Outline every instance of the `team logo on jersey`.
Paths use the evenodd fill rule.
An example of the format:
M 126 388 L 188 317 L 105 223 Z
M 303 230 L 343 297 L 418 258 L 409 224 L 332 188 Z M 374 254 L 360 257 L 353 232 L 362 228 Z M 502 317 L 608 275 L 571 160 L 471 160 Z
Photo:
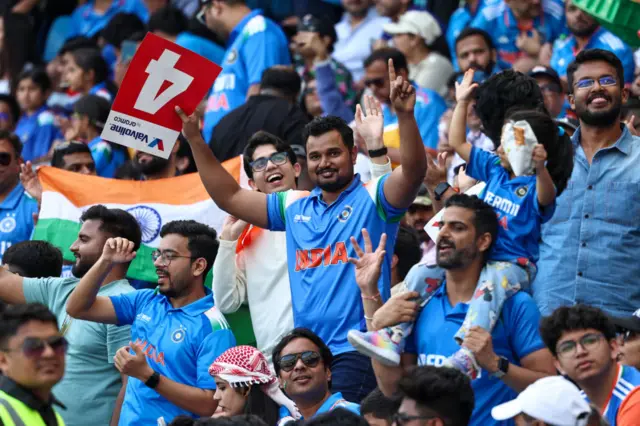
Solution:
M 16 227 L 17 224 L 15 218 L 12 216 L 7 216 L 0 221 L 0 231 L 4 233 L 9 233 L 13 231 Z
M 527 194 L 528 190 L 528 188 L 527 186 L 523 186 L 516 189 L 515 194 L 519 197 L 523 197 Z
M 353 211 L 353 209 L 352 207 L 347 205 L 338 216 L 338 220 L 343 223 L 347 221 L 351 215 Z
M 234 47 L 229 53 L 226 60 L 227 64 L 231 64 L 235 63 L 238 57 L 238 54 L 236 49 Z
M 186 334 L 186 329 L 181 325 L 180 327 L 171 334 L 171 338 L 174 343 L 180 343 L 184 338 Z

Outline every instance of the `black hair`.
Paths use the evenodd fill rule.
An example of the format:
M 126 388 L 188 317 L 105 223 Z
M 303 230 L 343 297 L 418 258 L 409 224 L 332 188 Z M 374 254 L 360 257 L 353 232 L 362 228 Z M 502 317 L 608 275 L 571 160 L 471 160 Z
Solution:
M 415 264 L 419 263 L 422 257 L 422 251 L 420 245 L 420 239 L 418 233 L 412 228 L 402 224 L 399 228 L 394 248 L 394 255 L 398 256 L 397 270 L 399 279 L 404 280 L 409 271 Z
M 408 72 L 408 63 L 406 58 L 404 54 L 399 50 L 394 48 L 387 47 L 375 50 L 365 59 L 364 63 L 364 68 L 367 68 L 375 62 L 378 61 L 383 61 L 386 67 L 390 58 L 393 60 L 394 67 L 396 71 L 404 70 Z
M 255 151 L 259 146 L 270 145 L 274 147 L 277 152 L 283 152 L 287 153 L 287 157 L 293 166 L 297 163 L 297 157 L 291 146 L 286 143 L 276 136 L 265 131 L 258 131 L 249 139 L 247 145 L 244 150 L 243 157 L 243 165 L 245 172 L 250 179 L 253 179 L 253 172 L 251 165 Z
M 213 266 L 219 247 L 219 243 L 216 230 L 202 223 L 192 220 L 177 220 L 166 223 L 161 229 L 160 234 L 162 238 L 170 234 L 176 234 L 187 238 L 188 242 L 187 246 L 194 260 L 200 258 L 204 258 L 207 263 L 203 276 L 204 279 Z
M 62 56 L 66 53 L 69 53 L 75 50 L 87 48 L 98 49 L 97 43 L 94 39 L 82 36 L 76 36 L 78 37 L 73 37 L 64 42 L 63 46 L 58 50 L 58 56 Z
M 492 239 L 491 246 L 496 242 L 498 230 L 498 220 L 494 209 L 484 201 L 476 196 L 471 196 L 464 194 L 455 194 L 445 201 L 445 208 L 454 207 L 458 207 L 468 209 L 474 211 L 474 217 L 473 222 L 476 232 L 476 237 L 486 233 L 490 234 Z M 485 259 L 490 251 L 490 246 L 485 255 Z
M 267 422 L 268 425 L 273 425 L 277 424 L 280 417 L 279 412 L 279 405 L 274 401 L 257 386 L 253 385 L 250 390 L 245 387 L 234 387 L 235 391 L 242 394 L 249 391 L 244 409 L 243 414 L 249 416 L 256 416 Z
M 0 94 L 0 102 L 6 103 L 9 108 L 10 112 L 13 117 L 13 122 L 15 126 L 20 118 L 21 111 L 20 107 L 16 99 L 13 95 L 7 94 Z
M 339 117 L 330 115 L 328 116 L 323 116 L 315 118 L 307 124 L 305 126 L 302 133 L 302 139 L 305 143 L 305 148 L 309 137 L 311 136 L 318 137 L 334 130 L 338 131 L 342 138 L 343 142 L 348 149 L 352 150 L 354 146 L 354 138 L 353 131 L 343 119 Z
M 22 277 L 31 278 L 59 277 L 62 273 L 63 260 L 62 251 L 47 241 L 31 240 L 27 240 L 12 245 L 4 252 L 2 260 L 3 264 L 12 266 L 18 269 L 19 273 Z
M 18 85 L 22 80 L 28 79 L 32 80 L 40 89 L 44 93 L 51 89 L 51 81 L 46 71 L 40 68 L 35 68 L 28 70 L 24 71 L 18 76 L 17 81 Z
M 260 84 L 260 89 L 273 89 L 279 91 L 285 96 L 294 100 L 297 99 L 299 94 L 302 83 L 301 78 L 297 71 L 291 68 L 280 66 L 274 66 L 263 71 Z
M 279 364 L 282 350 L 292 341 L 299 338 L 303 338 L 308 340 L 318 347 L 320 355 L 326 369 L 330 369 L 333 361 L 333 355 L 330 349 L 320 337 L 308 328 L 297 327 L 282 338 L 274 348 L 272 354 L 273 363 L 276 375 L 279 375 L 280 371 L 280 366 Z
M 197 166 L 193 155 L 192 150 L 190 145 L 182 133 L 178 135 L 179 147 L 176 156 L 178 159 L 185 158 L 190 162 L 187 168 L 181 171 L 182 174 L 186 174 L 193 173 L 197 172 Z
M 145 37 L 146 36 L 146 32 L 144 31 L 140 31 L 132 34 L 123 41 L 129 41 L 137 43 L 141 42 Z
M 489 50 L 495 50 L 495 46 L 491 37 L 489 33 L 481 29 L 477 28 L 467 27 L 459 33 L 455 40 L 455 44 L 454 47 L 457 53 L 457 47 L 458 43 L 465 39 L 469 37 L 475 36 L 479 36 L 483 38 Z
M 173 418 L 173 419 L 169 424 L 168 426 L 192 426 L 194 425 L 196 420 L 191 417 L 192 416 L 186 415 L 180 415 L 178 416 Z
M 567 77 L 569 89 L 569 93 L 573 93 L 574 76 L 580 65 L 590 62 L 598 61 L 602 61 L 607 63 L 616 69 L 616 76 L 618 80 L 618 84 L 622 90 L 624 87 L 625 82 L 624 75 L 624 69 L 621 61 L 615 54 L 609 51 L 601 49 L 587 49 L 581 51 L 575 58 L 573 62 L 567 67 Z
M 8 131 L 4 130 L 0 130 L 0 140 L 7 140 L 12 146 L 17 158 L 20 157 L 23 149 L 23 145 L 19 137 L 12 133 Z
M 95 205 L 87 209 L 81 216 L 79 221 L 84 222 L 90 220 L 99 220 L 101 223 L 99 230 L 112 236 L 124 238 L 134 243 L 134 251 L 139 249 L 141 242 L 141 230 L 139 225 L 134 216 L 124 210 L 115 208 L 108 208 L 103 205 Z
M 540 327 L 540 334 L 547 348 L 557 357 L 556 345 L 564 333 L 574 331 L 589 329 L 594 329 L 599 331 L 609 340 L 616 338 L 616 327 L 610 319 L 603 311 L 598 308 L 582 304 L 578 304 L 573 306 L 565 306 L 557 308 L 551 315 L 543 318 Z
M 54 150 L 51 162 L 51 166 L 57 168 L 63 169 L 65 167 L 65 163 L 64 158 L 65 156 L 77 153 L 86 153 L 91 155 L 91 152 L 87 145 L 81 142 L 70 142 L 58 147 L 54 148 Z
M 537 139 L 544 147 L 548 154 L 546 167 L 552 179 L 557 191 L 556 197 L 564 191 L 571 176 L 574 162 L 573 157 L 574 151 L 572 142 L 569 136 L 564 130 L 560 130 L 555 121 L 547 114 L 538 110 L 522 110 L 518 109 L 508 113 L 507 119 L 517 122 L 523 120 L 529 123 Z
M 335 409 L 318 415 L 304 422 L 304 426 L 368 426 L 368 422 L 362 417 L 344 408 L 339 407 Z
M 187 27 L 187 19 L 182 11 L 175 7 L 169 6 L 165 6 L 151 15 L 148 22 L 148 30 L 151 32 L 160 31 L 170 35 L 175 36 L 185 31 Z
M 70 52 L 73 57 L 76 64 L 80 68 L 85 72 L 94 71 L 94 85 L 107 81 L 109 73 L 109 69 L 108 65 L 102 56 L 100 51 L 98 49 L 88 48 L 80 48 Z
M 31 321 L 36 321 L 53 324 L 57 328 L 58 326 L 56 317 L 45 305 L 38 303 L 28 303 L 24 304 L 8 305 L 0 314 L 0 347 L 5 348 L 9 339 L 17 334 L 20 327 Z
M 414 367 L 405 373 L 398 383 L 398 389 L 402 396 L 416 401 L 418 411 L 426 415 L 436 415 L 443 420 L 444 424 L 448 426 L 466 426 L 469 422 L 475 405 L 474 394 L 469 378 L 457 369 L 431 366 Z
M 491 76 L 480 85 L 476 92 L 477 102 L 475 108 L 477 116 L 481 120 L 484 132 L 493 142 L 497 148 L 500 144 L 501 134 L 507 112 L 514 107 L 518 107 L 522 109 L 533 109 L 547 112 L 544 103 L 541 90 L 535 79 L 513 70 L 507 70 Z
M 272 426 L 267 424 L 264 420 L 259 417 L 255 415 L 237 415 L 239 416 L 228 417 L 202 418 L 195 421 L 194 426 Z
M 39 58 L 36 51 L 36 41 L 35 36 L 37 32 L 34 28 L 31 15 L 23 13 L 14 13 L 10 11 L 3 12 L 4 32 L 4 43 L 0 52 L 0 75 L 7 77 L 9 83 L 10 91 L 14 93 L 17 83 L 16 78 L 24 68 L 38 62 Z
M 401 399 L 397 395 L 390 398 L 385 396 L 379 388 L 376 388 L 360 402 L 360 411 L 361 415 L 370 414 L 379 419 L 385 420 L 390 424 L 392 424 L 392 418 L 394 414 L 396 414 L 401 403 Z
M 141 31 L 145 31 L 145 25 L 136 14 L 120 12 L 114 15 L 106 26 L 101 30 L 100 35 L 107 43 L 119 49 L 123 41 L 133 34 Z

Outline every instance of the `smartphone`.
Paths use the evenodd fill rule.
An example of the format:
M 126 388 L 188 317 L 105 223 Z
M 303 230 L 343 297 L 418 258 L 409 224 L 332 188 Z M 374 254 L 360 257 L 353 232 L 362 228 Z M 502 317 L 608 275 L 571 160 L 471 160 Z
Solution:
M 126 40 L 122 42 L 121 49 L 121 62 L 124 63 L 131 61 L 136 52 L 139 43 L 130 40 Z

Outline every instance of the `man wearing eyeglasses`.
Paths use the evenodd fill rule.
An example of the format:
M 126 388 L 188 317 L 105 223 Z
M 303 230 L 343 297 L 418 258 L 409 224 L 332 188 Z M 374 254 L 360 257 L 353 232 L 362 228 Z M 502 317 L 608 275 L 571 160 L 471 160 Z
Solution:
M 580 126 L 572 136 L 575 154 L 573 171 L 566 189 L 556 200 L 557 207 L 551 220 L 542 225 L 538 274 L 532 285 L 532 294 L 543 315 L 549 315 L 556 307 L 581 303 L 602 307 L 610 315 L 618 316 L 631 315 L 640 305 L 640 286 L 632 285 L 640 275 L 640 220 L 640 174 L 637 169 L 640 162 L 640 137 L 632 135 L 621 120 L 622 104 L 628 100 L 628 93 L 624 88 L 624 71 L 621 61 L 611 52 L 598 49 L 581 51 L 568 69 L 567 75 L 571 90 L 569 101 L 579 120 Z
M 35 303 L 9 306 L 0 316 L 0 368 L 4 376 L 0 379 L 0 425 L 27 425 L 64 426 L 65 424 L 61 416 L 53 409 L 53 405 L 58 405 L 63 411 L 67 408 L 52 395 L 52 388 L 62 379 L 65 369 L 65 356 L 67 349 L 67 341 L 59 331 L 56 316 L 43 305 Z
M 161 240 L 157 250 L 151 254 L 158 277 L 158 290 L 145 289 L 115 296 L 95 295 L 109 271 L 127 264 L 136 256 L 137 244 L 124 238 L 111 238 L 105 244 L 101 257 L 85 275 L 72 293 L 67 304 L 67 311 L 72 317 L 93 322 L 132 326 L 131 342 L 116 353 L 115 364 L 120 372 L 128 376 L 127 389 L 119 422 L 119 426 L 154 425 L 162 417 L 167 423 L 177 416 L 186 415 L 196 418 L 212 416 L 218 404 L 213 398 L 216 385 L 208 370 L 214 359 L 237 343 L 224 317 L 214 306 L 213 297 L 205 292 L 204 280 L 213 265 L 219 246 L 215 229 L 192 220 L 165 223 L 160 232 Z
M 594 307 L 579 304 L 571 307 L 560 307 L 549 316 L 543 319 L 540 329 L 543 340 L 554 356 L 556 367 L 581 388 L 587 401 L 595 405 L 612 426 L 628 426 L 637 425 L 640 418 L 640 372 L 632 367 L 620 365 L 616 360 L 619 349 L 615 326 L 603 311 Z

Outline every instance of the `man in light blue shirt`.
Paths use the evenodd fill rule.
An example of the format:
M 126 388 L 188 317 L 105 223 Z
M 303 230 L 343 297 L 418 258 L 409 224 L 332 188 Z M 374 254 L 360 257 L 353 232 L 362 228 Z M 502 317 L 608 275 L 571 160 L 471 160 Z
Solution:
M 582 303 L 598 307 L 608 314 L 618 316 L 631 315 L 640 305 L 640 286 L 635 284 L 640 276 L 640 188 L 640 137 L 631 135 L 620 119 L 621 105 L 629 98 L 624 88 L 624 70 L 621 61 L 610 51 L 595 49 L 581 51 L 568 69 L 567 74 L 570 91 L 569 100 L 579 119 L 581 125 L 572 137 L 575 149 L 573 172 L 567 188 L 557 199 L 556 211 L 551 220 L 542 226 L 538 274 L 532 285 L 532 293 L 543 315 L 550 315 L 558 306 Z

